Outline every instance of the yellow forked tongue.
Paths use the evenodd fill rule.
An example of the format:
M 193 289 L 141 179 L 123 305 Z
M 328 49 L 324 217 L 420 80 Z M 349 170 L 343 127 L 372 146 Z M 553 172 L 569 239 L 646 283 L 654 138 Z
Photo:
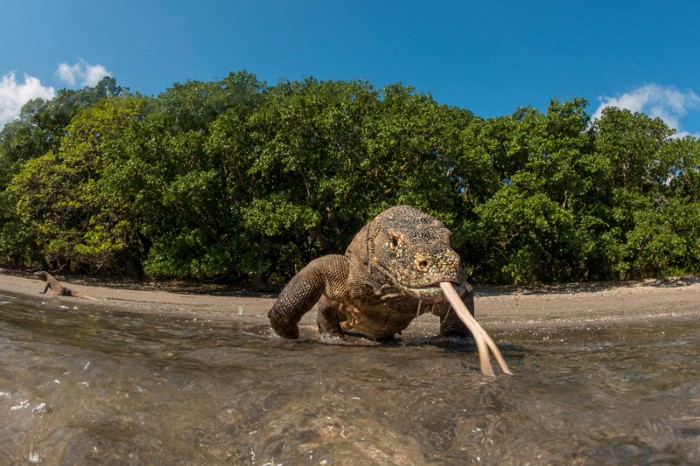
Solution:
M 453 286 L 451 282 L 441 282 L 440 287 L 454 310 L 470 331 L 477 345 L 480 361 L 481 370 L 484 375 L 491 376 L 495 376 L 489 357 L 489 347 L 493 352 L 495 357 L 501 369 L 504 373 L 512 375 L 497 346 L 468 310 Z

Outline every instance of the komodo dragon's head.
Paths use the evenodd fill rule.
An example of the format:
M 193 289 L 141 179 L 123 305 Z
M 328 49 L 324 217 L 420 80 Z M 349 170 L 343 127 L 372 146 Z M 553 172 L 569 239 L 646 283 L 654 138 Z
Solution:
M 396 206 L 382 212 L 367 225 L 367 256 L 366 260 L 373 281 L 396 288 L 403 294 L 429 301 L 440 301 L 445 299 L 440 287 L 439 282 L 452 282 L 461 293 L 466 280 L 459 256 L 450 246 L 450 231 L 438 220 L 410 206 Z

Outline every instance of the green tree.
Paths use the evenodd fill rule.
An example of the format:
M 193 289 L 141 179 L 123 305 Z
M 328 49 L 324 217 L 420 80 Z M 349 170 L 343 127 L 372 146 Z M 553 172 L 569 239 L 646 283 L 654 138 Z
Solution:
M 607 108 L 593 126 L 595 136 L 594 151 L 587 164 L 593 181 L 592 197 L 594 205 L 586 212 L 599 228 L 596 235 L 600 238 L 591 248 L 589 267 L 592 271 L 592 278 L 632 278 L 644 276 L 640 268 L 634 266 L 636 251 L 628 242 L 639 219 L 649 218 L 647 214 L 665 204 L 673 164 L 666 146 L 670 144 L 673 131 L 660 118 L 653 119 L 641 113 L 633 113 L 628 110 L 613 108 Z
M 231 73 L 223 80 L 214 82 L 188 81 L 184 83 L 177 83 L 156 98 L 156 109 L 153 116 L 172 135 L 183 132 L 201 130 L 206 131 L 211 123 L 220 115 L 228 110 L 233 109 L 246 113 L 257 107 L 261 97 L 261 92 L 266 86 L 264 82 L 259 82 L 255 75 L 243 71 L 235 73 Z
M 74 116 L 108 96 L 128 95 L 128 90 L 116 85 L 114 78 L 105 77 L 97 85 L 79 90 L 60 90 L 52 100 L 36 99 L 24 104 L 18 119 L 6 124 L 0 132 L 0 262 L 16 266 L 37 261 L 40 255 L 34 246 L 35 232 L 24 224 L 17 215 L 15 207 L 18 201 L 16 193 L 7 189 L 12 179 L 28 161 L 46 154 L 50 151 L 57 151 L 66 132 L 66 128 Z
M 258 82 L 254 75 L 243 73 L 232 73 L 224 80 L 212 83 L 192 82 L 174 86 L 156 99 L 156 111 L 147 118 L 148 136 L 137 138 L 129 165 L 137 168 L 144 158 L 152 168 L 144 167 L 143 174 L 149 174 L 151 180 L 142 186 L 148 186 L 151 194 L 143 193 L 141 199 L 149 199 L 151 214 L 145 223 L 144 230 L 150 240 L 147 258 L 144 264 L 146 272 L 153 276 L 171 276 L 197 279 L 234 276 L 240 278 L 261 268 L 254 249 L 250 248 L 241 229 L 242 220 L 237 196 L 246 194 L 248 188 L 254 186 L 239 169 L 228 162 L 229 151 L 237 143 L 228 137 L 249 140 L 245 123 L 260 103 L 265 85 Z M 138 140 L 159 140 L 158 144 L 139 145 Z M 247 157 L 253 146 L 245 145 L 243 157 Z
M 453 232 L 453 243 L 478 281 L 529 283 L 639 277 L 698 272 L 699 244 L 700 141 L 694 137 L 677 138 L 661 120 L 615 108 L 606 109 L 601 118 L 591 123 L 585 99 L 551 103 L 545 113 L 523 106 L 509 116 L 483 119 L 464 109 L 437 104 L 431 97 L 399 83 L 376 89 L 368 82 L 302 80 L 268 85 L 241 71 L 219 81 L 176 84 L 153 99 L 130 94 L 109 77 L 94 87 L 77 91 L 61 90 L 54 100 L 35 100 L 23 107 L 21 117 L 0 130 L 0 263 L 39 265 L 101 273 L 123 270 L 128 274 L 206 280 L 247 280 L 259 283 L 282 283 L 319 254 L 342 252 L 365 221 L 391 205 L 408 203 L 442 219 Z
M 545 115 L 519 112 L 507 119 L 502 118 L 490 124 L 482 145 L 490 154 L 502 183 L 497 192 L 477 207 L 478 220 L 469 221 L 465 229 L 470 231 L 468 243 L 485 259 L 473 258 L 477 268 L 477 274 L 496 281 L 539 282 L 580 279 L 585 272 L 582 267 L 586 238 L 576 226 L 576 212 L 587 204 L 587 186 L 585 182 L 584 161 L 592 146 L 591 137 L 587 130 L 590 119 L 585 110 L 587 102 L 581 98 L 573 101 L 561 103 L 553 101 Z
M 257 273 L 287 278 L 322 251 L 338 251 L 349 241 L 350 231 L 360 227 L 364 218 L 358 206 L 366 207 L 369 183 L 363 177 L 367 162 L 362 141 L 363 122 L 373 112 L 378 100 L 378 93 L 365 83 L 320 82 L 309 79 L 303 82 L 285 82 L 267 90 L 262 105 L 244 122 L 233 122 L 230 113 L 214 126 L 210 147 L 222 157 L 228 176 L 229 197 L 240 213 L 247 242 L 260 253 Z
M 638 209 L 633 212 L 634 228 L 626 234 L 626 257 L 629 261 L 625 271 L 634 277 L 679 275 L 700 272 L 700 203 L 687 203 L 679 199 L 670 199 L 663 204 L 652 208 Z
M 673 139 L 663 146 L 664 155 L 663 158 L 668 160 L 669 170 L 669 176 L 667 183 L 670 190 L 670 195 L 684 199 L 688 202 L 695 203 L 700 202 L 700 139 L 689 136 L 679 139 Z
M 104 182 L 103 175 L 108 172 L 114 156 L 120 153 L 121 137 L 130 125 L 144 117 L 148 104 L 146 99 L 134 97 L 108 97 L 76 116 L 68 126 L 57 152 L 51 151 L 26 163 L 12 181 L 8 190 L 17 196 L 16 212 L 26 228 L 34 232 L 34 238 L 46 261 L 56 267 L 66 265 L 74 269 L 101 270 L 121 262 L 131 274 L 136 274 L 136 262 L 132 256 L 132 250 L 138 242 L 138 227 L 132 223 L 139 220 L 129 212 L 130 205 L 122 204 L 109 183 Z

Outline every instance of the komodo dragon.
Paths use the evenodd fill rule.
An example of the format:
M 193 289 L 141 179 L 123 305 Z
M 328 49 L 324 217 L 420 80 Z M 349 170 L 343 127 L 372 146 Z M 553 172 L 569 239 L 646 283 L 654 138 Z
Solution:
M 96 299 L 76 291 L 74 291 L 60 284 L 50 273 L 44 271 L 40 271 L 33 274 L 47 283 L 44 289 L 40 294 L 45 294 L 50 288 L 55 295 L 64 296 L 75 297 L 85 299 L 94 300 Z
M 440 334 L 444 336 L 458 336 L 472 334 L 479 349 L 482 371 L 488 375 L 494 375 L 488 359 L 488 343 L 505 372 L 510 373 L 495 345 L 473 318 L 474 304 L 472 287 L 467 283 L 459 255 L 449 246 L 450 231 L 438 220 L 410 206 L 395 206 L 382 212 L 360 230 L 346 250 L 345 255 L 327 255 L 313 260 L 286 285 L 268 314 L 273 330 L 282 337 L 294 339 L 299 337 L 298 321 L 317 303 L 317 326 L 322 337 L 343 337 L 343 331 L 351 329 L 377 339 L 390 339 L 406 328 L 416 316 L 429 312 L 440 317 Z

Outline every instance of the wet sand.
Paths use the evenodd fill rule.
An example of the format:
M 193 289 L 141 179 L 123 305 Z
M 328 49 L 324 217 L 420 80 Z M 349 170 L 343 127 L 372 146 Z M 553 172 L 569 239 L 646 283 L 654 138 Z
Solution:
M 475 287 L 476 317 L 486 330 L 535 330 L 615 323 L 634 323 L 677 319 L 693 320 L 700 319 L 700 276 L 674 279 L 576 284 L 541 287 Z M 57 276 L 61 284 L 95 299 L 91 300 L 38 293 L 44 289 L 44 282 L 29 275 L 23 276 L 0 271 L 0 293 L 31 304 L 82 309 L 92 312 L 111 312 L 154 315 L 198 322 L 215 322 L 237 321 L 242 324 L 254 326 L 268 326 L 267 313 L 275 301 L 275 294 L 259 294 L 232 291 L 226 288 L 209 286 L 188 287 L 172 284 L 148 285 L 103 281 L 95 283 Z M 438 327 L 437 317 L 424 315 L 415 320 L 403 334 L 403 336 L 436 334 Z M 304 333 L 315 333 L 315 312 L 309 312 L 299 325 Z

